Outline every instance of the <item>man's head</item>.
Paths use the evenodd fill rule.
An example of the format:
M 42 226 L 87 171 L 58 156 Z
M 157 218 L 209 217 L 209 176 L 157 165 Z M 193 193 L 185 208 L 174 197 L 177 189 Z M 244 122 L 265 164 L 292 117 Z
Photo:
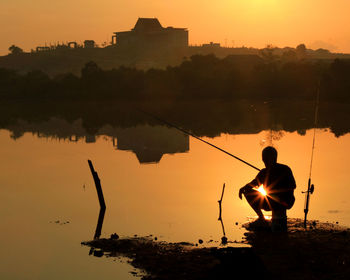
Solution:
M 277 162 L 277 151 L 274 147 L 270 146 L 269 146 L 265 148 L 264 148 L 262 152 L 262 159 L 266 167 L 270 167 L 271 166 Z

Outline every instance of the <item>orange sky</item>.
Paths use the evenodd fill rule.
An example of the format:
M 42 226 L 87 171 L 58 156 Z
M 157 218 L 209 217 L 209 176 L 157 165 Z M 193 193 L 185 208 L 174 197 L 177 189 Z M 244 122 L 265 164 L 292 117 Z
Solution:
M 350 0 L 222 0 L 218 1 L 198 0 L 179 0 L 175 1 L 165 0 L 62 0 L 58 1 L 36 0 L 0 0 L 0 54 L 6 54 L 10 45 L 15 44 L 27 51 L 39 45 L 61 41 L 76 41 L 81 42 L 86 39 L 93 39 L 99 44 L 110 39 L 112 32 L 132 29 L 138 17 L 158 17 L 163 26 L 187 27 L 190 32 L 190 44 L 199 44 L 211 41 L 218 42 L 224 45 L 263 47 L 267 44 L 271 44 L 279 46 L 295 46 L 300 43 L 304 43 L 311 48 L 325 47 L 338 52 L 350 52 L 350 20 L 348 15 L 350 11 Z

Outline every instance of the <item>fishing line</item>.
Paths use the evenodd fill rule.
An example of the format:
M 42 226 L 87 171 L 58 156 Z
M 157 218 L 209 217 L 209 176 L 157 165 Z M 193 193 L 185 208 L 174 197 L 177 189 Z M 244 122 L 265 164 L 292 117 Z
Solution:
M 314 123 L 313 139 L 312 143 L 312 147 L 310 165 L 309 176 L 308 183 L 308 187 L 307 191 L 302 193 L 306 193 L 305 203 L 304 212 L 305 216 L 304 217 L 304 227 L 306 228 L 307 215 L 309 210 L 309 206 L 310 196 L 314 191 L 314 186 L 315 185 L 311 184 L 311 179 L 313 163 L 314 152 L 315 148 L 316 130 L 318 122 L 319 99 L 320 93 L 320 80 L 319 80 L 317 92 L 315 108 Z
M 310 165 L 309 177 L 311 180 L 312 167 L 313 163 L 313 159 L 315 146 L 316 130 L 318 122 L 318 116 L 319 104 L 320 86 L 320 82 L 319 82 L 317 94 L 315 107 L 314 124 L 313 140 L 312 145 L 312 149 Z
M 228 155 L 234 158 L 251 167 L 257 170 L 258 171 L 260 171 L 260 169 L 244 160 L 232 154 L 213 144 L 209 142 L 204 140 L 190 132 L 187 131 L 171 123 L 160 118 L 159 117 L 149 113 L 142 110 L 138 110 L 141 112 L 163 123 L 180 131 L 183 133 L 193 137 L 194 138 L 207 144 L 214 148 L 218 149 L 219 151 L 223 152 Z

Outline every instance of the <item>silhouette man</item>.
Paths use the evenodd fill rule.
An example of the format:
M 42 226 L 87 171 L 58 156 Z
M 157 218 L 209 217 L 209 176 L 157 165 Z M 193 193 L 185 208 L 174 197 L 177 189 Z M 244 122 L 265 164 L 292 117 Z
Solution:
M 272 231 L 287 231 L 287 221 L 286 210 L 291 208 L 295 202 L 294 191 L 296 184 L 291 169 L 285 165 L 277 163 L 277 152 L 275 148 L 268 146 L 262 152 L 262 159 L 266 168 L 262 169 L 252 181 L 239 190 L 239 198 L 242 199 L 242 195 L 244 195 L 247 201 L 253 209 L 258 214 L 258 219 L 250 224 L 251 229 L 252 228 L 268 227 L 268 224 L 264 217 L 262 210 L 268 211 L 272 211 Z M 263 185 L 263 191 L 258 191 L 262 189 L 261 185 Z

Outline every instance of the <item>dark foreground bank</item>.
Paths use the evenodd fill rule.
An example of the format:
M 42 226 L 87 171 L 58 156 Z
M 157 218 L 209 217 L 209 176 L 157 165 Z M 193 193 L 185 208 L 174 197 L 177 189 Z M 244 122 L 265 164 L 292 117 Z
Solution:
M 252 247 L 232 247 L 233 243 L 229 242 L 227 246 L 205 247 L 200 248 L 188 243 L 171 243 L 156 241 L 150 237 L 140 237 L 116 239 L 100 239 L 81 243 L 92 248 L 90 252 L 97 256 L 115 257 L 122 256 L 130 258 L 130 264 L 146 273 L 141 279 L 236 279 L 240 278 L 251 279 L 350 279 L 350 243 L 350 229 L 329 223 L 311 222 L 307 231 L 303 227 L 302 221 L 298 219 L 289 219 L 289 225 L 288 234 L 279 234 L 268 232 L 259 232 L 247 231 L 244 242 Z

